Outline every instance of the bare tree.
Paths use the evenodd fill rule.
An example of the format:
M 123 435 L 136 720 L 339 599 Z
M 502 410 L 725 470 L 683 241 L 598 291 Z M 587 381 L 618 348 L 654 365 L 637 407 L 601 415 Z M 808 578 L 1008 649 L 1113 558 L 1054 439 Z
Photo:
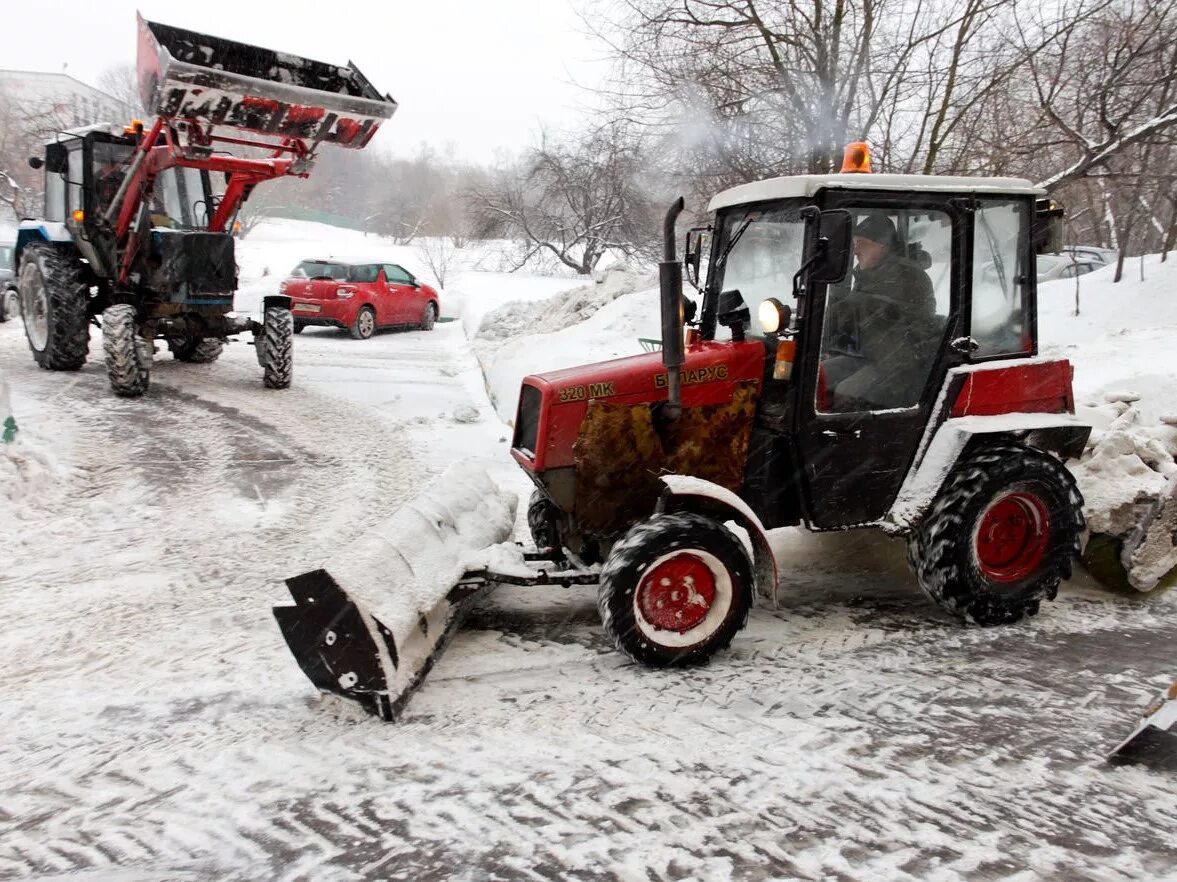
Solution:
M 604 255 L 611 250 L 627 256 L 644 251 L 653 231 L 650 203 L 640 185 L 642 162 L 640 150 L 623 123 L 608 124 L 581 136 L 559 141 L 546 137 L 519 163 L 501 169 L 489 183 L 471 188 L 467 200 L 480 222 L 482 234 L 522 238 L 525 245 L 513 268 L 520 268 L 538 254 L 546 253 L 580 274 L 590 274 Z
M 419 254 L 434 276 L 439 286 L 444 289 L 450 271 L 454 264 L 458 250 L 452 237 L 431 237 L 422 239 L 417 248 Z

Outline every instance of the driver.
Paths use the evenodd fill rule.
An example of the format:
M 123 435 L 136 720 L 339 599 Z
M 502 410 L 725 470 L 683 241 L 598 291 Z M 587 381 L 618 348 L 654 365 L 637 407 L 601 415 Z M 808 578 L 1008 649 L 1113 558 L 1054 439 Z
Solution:
M 824 364 L 827 386 L 833 394 L 833 411 L 874 410 L 916 405 L 928 374 L 926 344 L 936 325 L 933 285 L 924 270 L 900 254 L 894 223 L 885 215 L 869 215 L 856 226 L 853 235 L 853 249 L 856 263 L 850 292 L 830 305 L 857 328 L 849 347 L 855 354 L 828 359 Z

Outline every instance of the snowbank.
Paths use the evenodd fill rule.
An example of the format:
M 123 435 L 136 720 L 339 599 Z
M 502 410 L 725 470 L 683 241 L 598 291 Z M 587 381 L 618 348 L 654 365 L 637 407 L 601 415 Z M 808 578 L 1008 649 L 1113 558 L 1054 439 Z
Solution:
M 500 418 L 509 423 L 514 419 L 521 380 L 525 375 L 641 353 L 639 338 L 659 338 L 661 334 L 656 278 L 651 274 L 641 274 L 629 269 L 617 268 L 604 272 L 593 284 L 581 286 L 541 302 L 512 302 L 484 316 L 473 346 L 482 363 L 490 395 Z
M 1135 257 L 1126 262 L 1124 281 L 1113 284 L 1114 266 L 1079 278 L 1079 315 L 1075 315 L 1075 279 L 1044 284 L 1039 291 L 1039 328 L 1042 353 L 1067 357 L 1074 364 L 1076 406 L 1095 426 L 1087 453 L 1073 469 L 1085 499 L 1085 513 L 1091 534 L 1115 537 L 1123 546 L 1121 557 L 1130 584 L 1140 590 L 1151 590 L 1177 561 L 1172 532 L 1164 526 L 1177 516 L 1177 503 L 1167 503 L 1174 496 L 1177 450 L 1177 351 L 1172 342 L 1177 334 L 1177 261 L 1162 262 L 1153 254 L 1141 260 Z
M 3 520 L 25 520 L 32 509 L 54 489 L 65 475 L 65 470 L 50 453 L 51 444 L 26 426 L 18 430 L 6 378 L 0 373 L 0 507 Z

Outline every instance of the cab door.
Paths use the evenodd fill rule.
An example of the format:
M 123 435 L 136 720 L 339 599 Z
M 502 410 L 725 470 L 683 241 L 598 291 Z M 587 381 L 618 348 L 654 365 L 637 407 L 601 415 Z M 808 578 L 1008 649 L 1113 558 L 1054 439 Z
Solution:
M 835 192 L 828 207 L 850 210 L 855 232 L 855 256 L 844 282 L 816 287 L 804 333 L 804 375 L 797 391 L 798 446 L 805 517 L 816 529 L 833 529 L 876 521 L 887 513 L 909 469 L 949 368 L 962 362 L 964 353 L 953 351 L 947 343 L 959 336 L 962 268 L 968 255 L 964 216 L 958 206 L 941 194 L 878 196 Z M 888 230 L 893 231 L 882 252 L 859 241 L 885 238 Z

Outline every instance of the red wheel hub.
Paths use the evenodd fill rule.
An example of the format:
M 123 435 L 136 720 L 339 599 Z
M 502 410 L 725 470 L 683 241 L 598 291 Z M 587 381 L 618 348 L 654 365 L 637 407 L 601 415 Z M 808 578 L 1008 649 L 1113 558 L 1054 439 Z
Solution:
M 1045 504 L 1038 496 L 1026 491 L 1016 491 L 998 498 L 982 514 L 975 539 L 976 555 L 982 574 L 992 581 L 1006 583 L 1021 581 L 1033 573 L 1040 565 L 1047 552 L 1050 536 L 1049 514 Z
M 644 619 L 655 628 L 682 633 L 696 627 L 708 615 L 715 598 L 716 590 L 714 574 L 704 561 L 693 553 L 681 552 L 661 561 L 644 574 L 637 588 L 637 606 Z

